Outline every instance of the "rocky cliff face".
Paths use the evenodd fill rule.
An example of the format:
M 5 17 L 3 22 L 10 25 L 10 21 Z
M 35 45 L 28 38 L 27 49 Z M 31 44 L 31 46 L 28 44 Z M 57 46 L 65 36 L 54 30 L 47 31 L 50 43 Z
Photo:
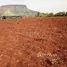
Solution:
M 3 5 L 5 6 L 0 6 L 0 15 L 8 15 L 10 16 L 13 15 L 11 16 L 16 15 L 34 15 L 38 12 L 36 11 L 35 11 L 28 9 L 26 5 Z

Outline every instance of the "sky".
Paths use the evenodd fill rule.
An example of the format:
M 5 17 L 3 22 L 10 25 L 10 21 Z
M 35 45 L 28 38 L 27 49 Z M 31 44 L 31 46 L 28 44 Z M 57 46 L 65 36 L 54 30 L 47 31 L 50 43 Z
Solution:
M 44 12 L 45 13 L 50 12 L 57 13 L 55 12 L 66 11 L 67 13 L 67 0 L 0 0 L 0 5 L 4 5 L 17 4 L 21 5 L 19 4 L 24 5 L 25 5 L 30 9 L 37 11 Z

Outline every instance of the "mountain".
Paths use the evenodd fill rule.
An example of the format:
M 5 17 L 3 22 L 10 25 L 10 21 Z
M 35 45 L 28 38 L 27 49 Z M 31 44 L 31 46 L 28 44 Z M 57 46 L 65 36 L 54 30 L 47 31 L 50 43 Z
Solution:
M 0 6 L 0 15 L 11 16 L 15 15 L 13 16 L 19 15 L 32 16 L 36 14 L 37 12 L 38 11 L 34 11 L 30 9 L 28 9 L 26 5 L 2 5 L 4 6 Z

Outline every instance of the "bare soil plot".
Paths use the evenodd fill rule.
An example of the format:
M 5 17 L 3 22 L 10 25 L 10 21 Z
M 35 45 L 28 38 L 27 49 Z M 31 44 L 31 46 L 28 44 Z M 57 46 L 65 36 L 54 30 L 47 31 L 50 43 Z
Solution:
M 12 19 L 0 20 L 0 67 L 67 67 L 67 17 L 40 17 L 36 18 L 37 17 L 33 18 L 28 18 L 16 19 Z

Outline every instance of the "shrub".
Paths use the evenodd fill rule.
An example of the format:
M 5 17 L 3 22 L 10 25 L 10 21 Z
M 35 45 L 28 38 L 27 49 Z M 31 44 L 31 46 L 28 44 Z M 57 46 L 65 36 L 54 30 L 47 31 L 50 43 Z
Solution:
M 65 12 L 59 12 L 54 15 L 56 16 L 65 16 Z
M 67 11 L 65 15 L 66 17 L 67 15 Z
M 38 13 L 34 16 L 39 17 L 40 16 L 40 12 L 36 12 Z
M 49 17 L 50 15 L 50 17 L 55 15 L 51 12 L 51 13 L 48 14 Z

